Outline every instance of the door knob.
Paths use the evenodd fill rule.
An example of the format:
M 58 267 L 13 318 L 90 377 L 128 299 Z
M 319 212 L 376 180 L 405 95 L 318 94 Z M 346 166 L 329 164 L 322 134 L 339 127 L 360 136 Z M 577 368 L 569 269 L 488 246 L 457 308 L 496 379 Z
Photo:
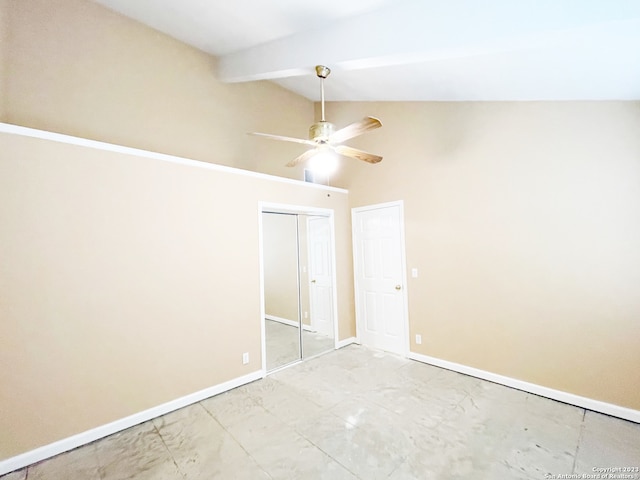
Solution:
M 316 281 L 314 278 L 312 281 L 311 279 L 311 283 L 316 283 Z
M 397 290 L 401 290 L 401 285 L 396 285 L 395 288 Z

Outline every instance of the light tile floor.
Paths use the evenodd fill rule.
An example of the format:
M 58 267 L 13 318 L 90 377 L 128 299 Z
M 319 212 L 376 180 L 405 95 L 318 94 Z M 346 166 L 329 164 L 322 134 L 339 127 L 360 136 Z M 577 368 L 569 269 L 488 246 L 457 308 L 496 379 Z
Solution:
M 640 425 L 596 413 L 456 373 L 357 346 L 351 346 L 279 371 L 264 379 L 214 397 L 1 478 L 8 480 L 100 479 L 105 480 L 138 479 L 178 480 L 193 479 L 257 480 L 262 479 L 398 480 L 429 479 L 548 479 L 570 474 L 593 474 L 593 467 L 640 467 Z

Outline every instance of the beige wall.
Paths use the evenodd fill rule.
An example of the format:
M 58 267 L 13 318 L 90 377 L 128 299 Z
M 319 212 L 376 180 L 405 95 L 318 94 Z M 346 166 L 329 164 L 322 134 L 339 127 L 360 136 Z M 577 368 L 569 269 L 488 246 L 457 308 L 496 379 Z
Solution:
M 263 225 L 263 251 L 264 275 L 265 314 L 296 322 L 298 322 L 298 237 L 296 216 L 271 213 L 263 213 L 262 219 Z
M 0 341 L 0 460 L 256 370 L 261 359 L 257 237 L 257 200 L 336 208 L 337 256 L 342 264 L 351 265 L 349 216 L 346 195 L 288 185 L 2 134 L 0 152 L 0 315 L 4 329 Z M 287 170 L 282 164 L 301 153 L 300 146 L 248 137 L 246 132 L 261 131 L 303 137 L 313 118 L 313 103 L 268 82 L 227 85 L 215 80 L 216 59 L 87 0 L 0 0 L 0 121 L 236 167 L 302 178 L 302 167 Z M 340 337 L 354 336 L 352 275 L 346 270 L 338 274 Z M 241 354 L 248 350 L 253 361 L 242 367 Z
M 352 207 L 400 199 L 405 201 L 407 266 L 419 268 L 420 278 L 409 280 L 409 308 L 412 351 L 622 406 L 640 409 L 640 351 L 634 343 L 640 336 L 640 102 L 506 103 L 343 103 L 327 105 L 327 117 L 340 126 L 368 114 L 380 117 L 385 127 L 349 143 L 385 156 L 381 165 L 372 166 L 347 160 L 338 185 L 349 188 Z M 415 334 L 422 334 L 423 345 L 413 343 Z
M 1 460 L 260 369 L 261 349 L 258 220 L 258 201 L 263 201 L 335 209 L 338 263 L 351 264 L 348 194 L 297 184 L 290 184 L 0 133 L 0 315 L 3 332 L 0 336 L 0 455 Z M 353 294 L 351 270 L 338 271 L 338 298 L 341 338 L 353 336 Z M 251 362 L 244 367 L 241 353 L 249 351 Z
M 8 34 L 9 20 L 8 16 L 9 12 L 9 0 L 0 0 L 0 122 L 5 121 L 6 98 L 7 70 L 8 43 L 9 39 Z
M 349 214 L 346 195 L 294 186 L 3 134 L 0 138 L 0 311 L 4 331 L 0 341 L 0 460 L 255 370 L 260 356 L 257 200 L 336 208 L 339 338 L 354 336 Z M 380 116 L 385 127 L 349 143 L 385 156 L 383 163 L 375 167 L 348 160 L 334 184 L 350 188 L 351 207 L 397 199 L 405 200 L 408 267 L 420 268 L 420 278 L 409 280 L 410 331 L 423 337 L 423 345 L 411 345 L 413 351 L 639 410 L 640 352 L 631 342 L 640 336 L 640 225 L 640 104 L 636 102 L 554 103 L 329 103 L 328 118 L 341 126 L 368 114 Z M 253 170 L 300 177 L 301 170 L 281 166 L 304 147 L 249 137 L 244 133 L 258 131 L 305 137 L 314 115 L 311 102 L 267 82 L 226 85 L 215 80 L 215 58 L 85 0 L 0 0 L 0 32 L 0 119 L 7 122 Z M 241 366 L 243 351 L 250 352 L 252 363 Z
M 303 146 L 248 137 L 246 132 L 261 131 L 306 137 L 308 125 L 313 121 L 313 103 L 269 82 L 242 84 L 224 84 L 216 81 L 216 61 L 213 57 L 87 0 L 0 0 L 9 2 L 11 17 L 7 88 L 6 122 L 211 162 L 260 171 L 276 171 L 283 176 L 302 178 L 301 168 L 287 169 L 282 165 L 304 151 Z

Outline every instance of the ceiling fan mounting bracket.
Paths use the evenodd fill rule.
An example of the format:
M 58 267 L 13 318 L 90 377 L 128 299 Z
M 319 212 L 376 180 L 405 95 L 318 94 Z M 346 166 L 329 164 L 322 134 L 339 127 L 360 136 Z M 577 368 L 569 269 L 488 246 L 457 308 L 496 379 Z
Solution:
M 328 77 L 331 72 L 331 71 L 328 67 L 321 65 L 317 65 L 315 68 L 317 76 L 323 79 Z

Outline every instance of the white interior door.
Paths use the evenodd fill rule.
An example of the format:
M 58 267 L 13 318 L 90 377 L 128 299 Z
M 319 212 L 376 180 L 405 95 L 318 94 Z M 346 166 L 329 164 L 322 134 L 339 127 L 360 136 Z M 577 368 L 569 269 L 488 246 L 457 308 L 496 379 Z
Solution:
M 308 217 L 309 272 L 310 290 L 309 304 L 311 325 L 312 329 L 323 335 L 333 337 L 333 292 L 331 264 L 332 266 L 330 226 L 329 219 L 325 217 Z
M 365 345 L 400 354 L 405 354 L 407 346 L 406 335 L 406 305 L 404 255 L 404 239 L 401 202 L 353 209 L 352 215 L 353 229 L 357 327 L 360 342 Z

